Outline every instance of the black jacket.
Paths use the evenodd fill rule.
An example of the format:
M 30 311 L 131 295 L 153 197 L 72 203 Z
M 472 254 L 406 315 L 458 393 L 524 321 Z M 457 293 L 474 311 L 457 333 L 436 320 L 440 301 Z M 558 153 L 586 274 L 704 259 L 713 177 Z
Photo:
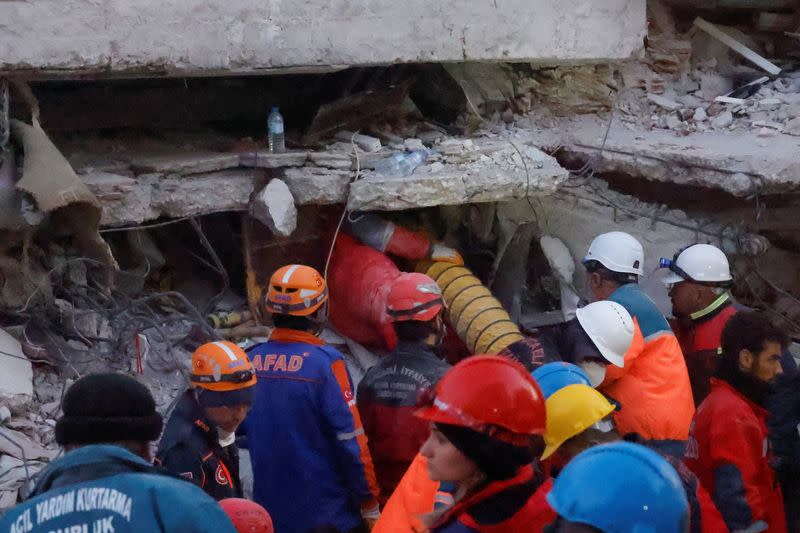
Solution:
M 234 497 L 242 498 L 242 492 L 239 474 L 239 452 L 235 443 L 225 447 L 219 446 L 217 428 L 206 418 L 202 408 L 195 399 L 191 391 L 187 391 L 179 401 L 169 419 L 157 451 L 156 462 L 169 472 L 178 475 L 195 483 L 216 500 Z

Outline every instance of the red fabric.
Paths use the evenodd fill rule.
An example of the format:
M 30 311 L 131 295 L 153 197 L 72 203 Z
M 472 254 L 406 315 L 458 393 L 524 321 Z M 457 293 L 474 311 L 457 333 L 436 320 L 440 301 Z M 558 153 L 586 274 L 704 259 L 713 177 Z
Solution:
M 390 318 L 386 311 L 388 294 L 392 284 L 401 273 L 395 264 L 381 252 L 360 243 L 348 235 L 340 234 L 337 239 L 329 268 L 329 290 L 330 294 L 329 315 L 331 322 L 340 333 L 367 347 L 375 349 L 394 349 L 397 341 Z
M 721 334 L 727 322 L 737 311 L 733 304 L 728 304 L 714 316 L 706 320 L 696 321 L 672 320 L 671 325 L 677 337 L 685 358 L 696 406 L 701 404 L 710 391 L 710 379 L 717 370 L 719 358 L 719 350 L 721 346 Z
M 467 512 L 473 506 L 483 502 L 503 491 L 514 486 L 529 482 L 533 477 L 533 466 L 527 466 L 520 469 L 519 473 L 511 479 L 492 482 L 484 489 L 454 505 L 440 520 L 438 525 L 445 524 L 457 516 L 459 522 L 472 529 L 481 533 L 497 533 L 522 531 L 541 531 L 556 519 L 556 514 L 546 501 L 546 496 L 552 488 L 553 482 L 551 478 L 545 481 L 522 507 L 508 519 L 502 522 L 490 525 L 477 523 Z
M 325 342 L 318 337 L 310 333 L 302 331 L 282 328 L 274 328 L 270 336 L 270 341 L 292 343 L 298 342 L 318 346 L 324 346 Z
M 525 532 L 538 532 L 542 531 L 555 520 L 557 515 L 546 500 L 547 495 L 552 489 L 554 479 L 550 478 L 545 481 L 528 501 L 526 505 L 509 519 L 498 524 L 489 525 L 479 524 L 468 515 L 464 514 L 460 521 L 469 527 L 481 533 L 490 533 Z
M 732 464 L 737 468 L 741 475 L 753 522 L 761 520 L 769 524 L 769 533 L 785 533 L 787 529 L 781 490 L 776 482 L 774 473 L 769 464 L 768 450 L 767 411 L 749 400 L 724 381 L 712 378 L 710 394 L 697 411 L 690 436 L 685 462 L 697 475 L 703 486 L 714 495 L 714 471 L 723 465 Z
M 702 485 L 698 484 L 696 493 L 696 497 L 700 507 L 701 513 L 701 533 L 729 533 L 729 529 L 726 525 L 721 514 L 714 503 L 709 493 Z
M 381 491 L 381 504 L 384 505 L 396 488 L 429 435 L 429 423 L 415 416 L 416 406 L 393 407 L 376 403 L 371 403 L 360 407 L 361 418 L 366 432 L 369 437 L 368 443 Z M 397 428 L 402 428 L 402 438 L 399 438 Z
M 421 233 L 411 231 L 401 226 L 394 225 L 394 229 L 386 247 L 386 252 L 401 257 L 412 260 L 418 260 L 426 258 L 431 248 L 431 241 Z

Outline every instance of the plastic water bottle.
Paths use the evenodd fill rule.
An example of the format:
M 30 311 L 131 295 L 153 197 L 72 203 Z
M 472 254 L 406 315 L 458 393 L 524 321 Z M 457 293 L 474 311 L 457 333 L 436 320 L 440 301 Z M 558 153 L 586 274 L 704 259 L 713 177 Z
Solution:
M 429 157 L 429 150 L 416 150 L 411 152 L 402 152 L 394 154 L 388 158 L 378 161 L 375 166 L 375 171 L 386 177 L 404 177 L 409 175 Z
M 268 117 L 268 136 L 269 152 L 285 152 L 284 120 L 279 111 L 278 106 L 273 106 Z

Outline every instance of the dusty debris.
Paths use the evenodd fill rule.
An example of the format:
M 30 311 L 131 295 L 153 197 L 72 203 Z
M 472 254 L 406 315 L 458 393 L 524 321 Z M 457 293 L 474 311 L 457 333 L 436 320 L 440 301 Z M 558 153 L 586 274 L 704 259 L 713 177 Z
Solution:
M 681 104 L 663 96 L 658 95 L 654 94 L 648 94 L 647 96 L 648 100 L 665 109 L 672 111 L 674 111 L 681 108 Z
M 335 136 L 335 138 L 343 142 L 354 143 L 360 148 L 369 153 L 379 151 L 382 147 L 381 141 L 374 137 L 344 130 L 339 132 Z
M 309 159 L 309 153 L 302 151 L 290 151 L 278 153 L 270 152 L 266 150 L 242 152 L 232 167 L 240 166 L 245 167 L 263 168 L 274 169 L 278 168 L 302 166 Z
M 130 158 L 131 168 L 137 173 L 187 174 L 198 174 L 233 168 L 239 165 L 239 156 L 235 154 L 215 153 L 163 153 L 165 154 L 135 155 Z

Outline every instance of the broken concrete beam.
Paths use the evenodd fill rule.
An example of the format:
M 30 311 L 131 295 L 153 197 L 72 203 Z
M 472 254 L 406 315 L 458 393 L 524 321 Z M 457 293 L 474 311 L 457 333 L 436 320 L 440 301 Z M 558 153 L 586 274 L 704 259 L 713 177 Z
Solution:
M 772 63 L 755 52 L 732 37 L 718 28 L 713 24 L 708 22 L 701 17 L 697 17 L 694 21 L 694 25 L 701 29 L 727 46 L 742 56 L 746 59 L 772 75 L 776 75 L 781 72 L 781 68 Z
M 23 352 L 20 342 L 4 330 L 0 328 L 0 369 L 0 396 L 12 396 L 21 395 L 32 396 L 33 392 L 32 382 L 33 378 L 32 365 Z
M 746 197 L 758 192 L 762 194 L 777 194 L 800 190 L 800 166 L 797 162 L 797 138 L 781 134 L 764 143 L 754 132 L 722 130 L 679 136 L 668 130 L 652 130 L 646 127 L 632 128 L 622 124 L 612 124 L 605 145 L 603 141 L 608 123 L 596 117 L 574 117 L 569 121 L 555 122 L 549 130 L 529 133 L 529 141 L 545 149 L 563 145 L 560 153 L 566 163 L 578 167 L 591 160 L 596 173 L 616 173 L 640 177 L 642 179 L 680 185 L 693 185 L 727 192 L 732 195 Z M 596 156 L 602 149 L 602 157 Z
M 253 152 L 246 152 L 239 154 L 239 163 L 242 167 L 263 168 L 267 168 L 272 169 L 277 168 L 302 166 L 308 159 L 310 153 L 295 151 L 276 153 L 264 150 Z
M 188 178 L 184 177 L 166 177 L 153 184 L 151 207 L 161 216 L 176 217 L 191 216 L 223 211 L 243 211 L 247 209 L 254 187 L 255 180 L 258 175 L 258 171 L 243 170 L 230 170 L 199 175 Z
M 80 176 L 81 180 L 97 198 L 102 205 L 101 226 L 114 226 L 140 223 L 158 216 L 151 207 L 152 187 L 151 183 L 153 179 L 159 179 L 161 175 L 155 175 L 150 178 L 143 176 L 136 178 L 102 172 L 91 172 Z
M 332 170 L 315 167 L 287 168 L 283 177 L 298 205 L 319 204 L 333 204 L 346 202 L 350 181 L 353 177 L 353 173 L 349 171 Z
M 297 211 L 292 194 L 286 183 L 279 179 L 274 178 L 254 197 L 250 210 L 251 214 L 277 234 L 286 237 L 293 233 L 297 225 Z
M 521 164 L 509 169 L 492 162 L 463 165 L 436 166 L 441 170 L 431 173 L 428 167 L 421 167 L 411 175 L 404 178 L 396 179 L 373 175 L 354 182 L 350 187 L 350 195 L 348 199 L 348 210 L 402 210 L 411 208 L 511 200 L 531 195 L 542 195 L 551 193 L 568 177 L 568 173 L 553 158 L 527 146 L 525 153 L 535 151 L 542 155 L 538 164 L 528 161 L 528 175 Z
M 239 155 L 226 153 L 191 153 L 139 155 L 131 155 L 131 167 L 137 174 L 146 173 L 181 174 L 197 174 L 217 171 L 232 168 L 239 167 Z
M 309 161 L 316 166 L 343 170 L 352 168 L 352 159 L 350 155 L 346 153 L 336 152 L 311 152 L 309 155 Z
M 379 151 L 382 147 L 381 141 L 375 137 L 346 131 L 340 131 L 335 136 L 336 139 L 344 142 L 350 143 L 351 142 L 356 144 L 360 148 L 367 152 L 374 152 Z

